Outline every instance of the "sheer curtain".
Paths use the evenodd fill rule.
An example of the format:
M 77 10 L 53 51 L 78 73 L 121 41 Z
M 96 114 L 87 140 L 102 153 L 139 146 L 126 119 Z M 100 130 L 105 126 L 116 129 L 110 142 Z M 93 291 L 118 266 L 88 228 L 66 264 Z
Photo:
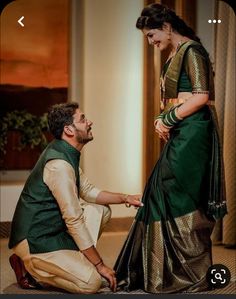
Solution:
M 235 121 L 236 117 L 235 113 L 236 109 L 235 100 L 235 86 L 236 84 L 235 77 L 235 15 L 233 10 L 229 5 L 222 1 L 219 1 L 217 9 L 218 19 L 220 19 L 221 23 L 217 25 L 216 31 L 215 74 L 216 107 L 219 120 L 220 132 L 223 143 L 224 161 L 225 167 L 226 193 L 228 213 L 223 220 L 218 222 L 212 236 L 213 242 L 219 241 L 228 246 L 236 246 L 236 156 L 236 123 Z

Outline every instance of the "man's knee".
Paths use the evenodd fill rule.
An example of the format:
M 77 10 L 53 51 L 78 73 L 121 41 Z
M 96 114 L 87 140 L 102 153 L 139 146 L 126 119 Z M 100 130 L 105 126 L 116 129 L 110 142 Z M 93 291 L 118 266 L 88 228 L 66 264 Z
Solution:
M 82 291 L 85 293 L 97 293 L 98 291 L 101 287 L 102 283 L 102 279 L 99 273 L 95 270 L 92 273 L 90 278 L 88 282 L 84 287 Z

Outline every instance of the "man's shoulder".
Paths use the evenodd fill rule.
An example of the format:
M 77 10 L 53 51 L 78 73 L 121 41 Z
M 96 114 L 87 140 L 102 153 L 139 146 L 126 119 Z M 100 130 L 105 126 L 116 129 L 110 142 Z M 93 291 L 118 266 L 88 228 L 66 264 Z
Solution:
M 47 152 L 47 156 L 58 157 L 63 157 L 65 156 L 63 152 L 59 151 L 56 149 L 52 148 L 48 148 Z
M 45 163 L 45 168 L 49 169 L 53 171 L 66 171 L 70 170 L 71 172 L 71 168 L 73 171 L 73 168 L 69 162 L 63 159 L 57 158 L 52 159 L 48 160 L 46 164 Z

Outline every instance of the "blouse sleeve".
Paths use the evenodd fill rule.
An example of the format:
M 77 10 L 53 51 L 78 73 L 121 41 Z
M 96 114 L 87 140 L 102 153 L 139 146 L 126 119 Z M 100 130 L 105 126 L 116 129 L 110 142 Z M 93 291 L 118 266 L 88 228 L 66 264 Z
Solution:
M 208 93 L 209 91 L 209 66 L 207 58 L 202 55 L 199 50 L 196 49 L 192 47 L 187 51 L 185 58 L 184 59 L 184 67 L 191 82 L 192 88 L 192 93 L 202 93 L 200 92 Z

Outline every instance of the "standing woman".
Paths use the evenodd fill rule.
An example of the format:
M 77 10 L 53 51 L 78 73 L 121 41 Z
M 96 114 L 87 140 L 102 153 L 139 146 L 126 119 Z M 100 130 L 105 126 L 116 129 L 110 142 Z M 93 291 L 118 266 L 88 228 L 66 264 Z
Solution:
M 144 8 L 135 26 L 142 31 L 150 43 L 157 47 L 161 51 L 170 47 L 171 53 L 164 66 L 161 78 L 162 112 L 156 119 L 154 123 L 155 130 L 160 137 L 166 141 L 163 151 L 146 185 L 142 200 L 144 206 L 138 211 L 126 241 L 116 262 L 115 268 L 119 285 L 128 291 L 141 288 L 147 292 L 156 293 L 195 292 L 207 289 L 206 276 L 207 270 L 212 265 L 211 244 L 210 236 L 216 219 L 223 217 L 226 213 L 223 167 L 220 149 L 216 117 L 214 107 L 214 89 L 212 69 L 208 54 L 191 28 L 171 10 L 164 6 L 156 3 Z

